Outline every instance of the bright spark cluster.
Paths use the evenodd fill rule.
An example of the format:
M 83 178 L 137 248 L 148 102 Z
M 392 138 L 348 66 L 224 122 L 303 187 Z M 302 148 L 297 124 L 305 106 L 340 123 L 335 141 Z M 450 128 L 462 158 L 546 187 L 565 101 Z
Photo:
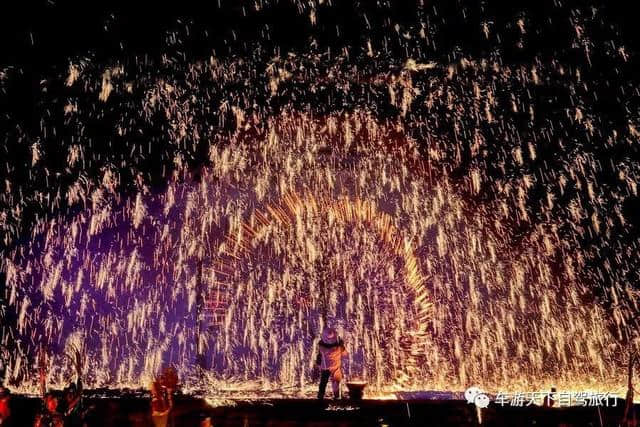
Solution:
M 346 377 L 368 381 L 372 390 L 425 389 L 462 390 L 472 384 L 487 390 L 594 389 L 619 390 L 626 384 L 621 366 L 636 335 L 638 240 L 623 211 L 627 200 L 638 196 L 638 84 L 627 75 L 635 54 L 612 40 L 597 41 L 589 34 L 604 25 L 595 9 L 569 10 L 570 45 L 558 55 L 509 62 L 498 48 L 475 54 L 438 50 L 438 13 L 421 4 L 416 26 L 385 23 L 384 37 L 362 40 L 362 46 L 335 51 L 322 50 L 314 40 L 304 52 L 267 52 L 259 43 L 237 55 L 188 56 L 177 32 L 161 58 L 135 57 L 104 62 L 75 57 L 64 71 L 55 70 L 41 81 L 40 119 L 34 130 L 18 124 L 4 134 L 2 169 L 0 227 L 6 293 L 1 346 L 18 350 L 5 354 L 8 378 L 22 391 L 36 390 L 34 363 L 39 348 L 48 348 L 52 359 L 51 383 L 63 384 L 71 373 L 63 354 L 68 346 L 87 348 L 88 386 L 142 387 L 167 364 L 174 363 L 188 388 L 274 394 L 310 388 L 315 341 L 326 322 L 338 326 L 347 343 Z M 525 49 L 533 29 L 524 11 L 506 26 L 517 35 L 516 49 Z M 315 27 L 328 1 L 298 3 L 300 15 Z M 502 35 L 489 18 L 477 28 L 478 38 L 499 47 Z M 603 93 L 623 111 L 616 122 L 599 112 Z M 0 97 L 22 71 L 10 67 L 0 70 Z M 591 68 L 596 61 L 607 64 L 619 83 Z M 209 370 L 200 372 L 195 357 L 203 348 Z M 270 3 L 256 2 L 256 14 Z

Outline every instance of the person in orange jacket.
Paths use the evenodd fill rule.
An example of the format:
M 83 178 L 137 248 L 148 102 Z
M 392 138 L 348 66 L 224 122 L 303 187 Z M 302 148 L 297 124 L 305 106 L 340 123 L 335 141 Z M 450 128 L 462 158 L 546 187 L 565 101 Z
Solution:
M 344 343 L 340 338 L 334 328 L 325 327 L 322 334 L 322 337 L 318 345 L 318 353 L 316 363 L 321 372 L 319 389 L 318 394 L 318 399 L 323 400 L 328 381 L 331 380 L 334 399 L 339 399 L 341 396 L 340 383 L 343 377 L 342 370 L 342 359 L 347 353 Z

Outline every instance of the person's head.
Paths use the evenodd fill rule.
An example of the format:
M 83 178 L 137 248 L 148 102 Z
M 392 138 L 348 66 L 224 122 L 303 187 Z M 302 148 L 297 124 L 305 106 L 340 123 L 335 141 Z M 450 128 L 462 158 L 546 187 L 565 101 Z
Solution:
M 45 406 L 48 411 L 53 412 L 57 411 L 58 404 L 58 400 L 56 396 L 52 393 L 48 393 L 45 397 Z
M 338 336 L 337 331 L 333 328 L 329 327 L 325 327 L 323 330 L 322 335 L 322 340 L 324 343 L 331 344 L 338 342 Z

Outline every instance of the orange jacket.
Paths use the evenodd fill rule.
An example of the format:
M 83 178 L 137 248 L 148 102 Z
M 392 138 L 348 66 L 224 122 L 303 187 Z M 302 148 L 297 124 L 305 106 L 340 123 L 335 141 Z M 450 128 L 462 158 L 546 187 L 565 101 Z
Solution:
M 317 365 L 319 365 L 322 370 L 336 371 L 341 369 L 341 360 L 343 356 L 347 354 L 343 341 L 339 338 L 337 341 L 328 343 L 320 340 L 318 347 L 319 352 L 316 361 Z

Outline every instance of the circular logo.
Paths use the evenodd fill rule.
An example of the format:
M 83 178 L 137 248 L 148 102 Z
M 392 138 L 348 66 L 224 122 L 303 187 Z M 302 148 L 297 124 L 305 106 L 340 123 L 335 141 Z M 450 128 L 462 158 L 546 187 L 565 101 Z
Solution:
M 487 394 L 483 390 L 478 387 L 473 386 L 467 389 L 464 394 L 465 398 L 469 404 L 475 404 L 479 408 L 485 408 L 489 406 L 490 400 Z

